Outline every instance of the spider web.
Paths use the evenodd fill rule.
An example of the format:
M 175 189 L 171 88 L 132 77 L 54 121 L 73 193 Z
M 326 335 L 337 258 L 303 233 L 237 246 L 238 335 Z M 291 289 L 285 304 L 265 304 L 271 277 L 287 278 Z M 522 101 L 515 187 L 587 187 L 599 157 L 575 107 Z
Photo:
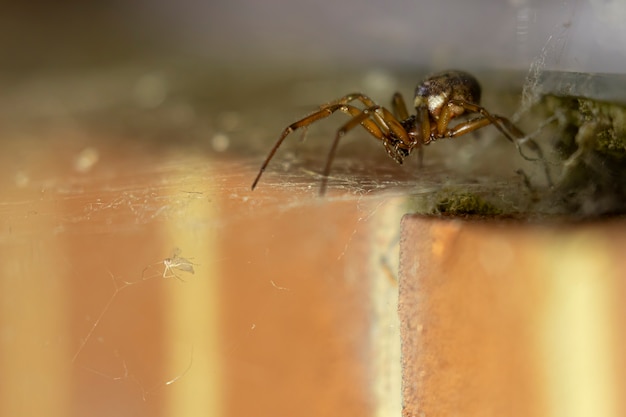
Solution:
M 127 281 L 117 277 L 109 270 L 107 271 L 112 283 L 113 291 L 90 326 L 86 334 L 82 337 L 76 350 L 71 359 L 72 363 L 93 374 L 115 382 L 121 382 L 130 381 L 140 389 L 142 400 L 147 401 L 150 396 L 183 378 L 191 369 L 193 362 L 193 345 L 191 348 L 188 366 L 179 373 L 164 381 L 151 384 L 144 383 L 133 371 L 127 360 L 123 358 L 117 349 L 113 349 L 113 354 L 120 364 L 123 371 L 115 375 L 107 371 L 94 368 L 88 364 L 80 364 L 80 358 L 84 351 L 93 343 L 96 332 L 106 316 L 111 310 L 120 297 L 132 287 L 138 287 L 144 285 L 155 279 L 162 279 L 175 278 L 183 282 L 185 281 L 178 274 L 185 273 L 194 273 L 190 261 L 180 256 L 180 249 L 175 249 L 171 257 L 144 267 L 140 278 L 134 281 Z
M 577 11 L 577 1 L 571 3 L 564 3 L 564 17 L 562 21 L 555 24 L 547 38 L 544 42 L 539 52 L 532 61 L 529 67 L 522 91 L 522 98 L 520 107 L 513 117 L 514 121 L 519 120 L 520 116 L 525 113 L 535 104 L 540 100 L 542 95 L 546 93 L 544 83 L 544 74 L 547 68 L 558 68 L 568 45 L 573 22 Z

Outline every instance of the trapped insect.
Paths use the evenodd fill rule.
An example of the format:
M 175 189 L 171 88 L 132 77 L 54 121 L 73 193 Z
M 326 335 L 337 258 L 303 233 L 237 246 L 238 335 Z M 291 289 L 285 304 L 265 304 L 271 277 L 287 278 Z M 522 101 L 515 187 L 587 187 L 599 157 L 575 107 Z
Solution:
M 161 273 L 162 278 L 176 278 L 181 281 L 185 281 L 174 271 L 176 270 L 193 274 L 195 273 L 194 266 L 195 265 L 190 259 L 180 256 L 182 250 L 175 248 L 171 257 L 166 258 L 159 262 L 146 266 L 142 272 L 142 280 L 150 279 L 155 277 L 155 275 L 150 275 L 146 277 L 146 270 L 153 269 L 158 265 L 163 265 L 164 267 L 162 274 Z
M 414 103 L 416 114 L 410 116 L 403 97 L 400 93 L 393 94 L 391 110 L 377 104 L 363 93 L 353 93 L 321 106 L 318 110 L 286 127 L 264 161 L 251 187 L 254 190 L 267 166 L 286 137 L 295 130 L 303 128 L 338 111 L 348 114 L 351 118 L 338 129 L 330 149 L 323 172 L 320 194 L 325 194 L 328 178 L 339 140 L 352 129 L 360 125 L 382 143 L 388 155 L 399 164 L 416 148 L 418 152 L 420 167 L 423 159 L 423 146 L 440 139 L 458 137 L 493 124 L 508 140 L 515 144 L 524 159 L 532 161 L 543 161 L 549 184 L 551 180 L 541 149 L 533 140 L 525 137 L 521 130 L 505 117 L 492 114 L 480 105 L 481 88 L 475 77 L 465 71 L 449 70 L 429 76 L 416 87 Z M 450 127 L 451 120 L 459 115 L 477 113 L 478 116 L 461 122 L 454 126 Z M 526 157 L 521 151 L 520 146 L 523 142 L 536 154 L 537 158 Z M 360 101 L 366 107 L 362 109 L 349 103 Z
M 187 272 L 194 274 L 195 272 L 193 266 L 194 264 L 188 259 L 179 256 L 175 256 L 172 258 L 167 258 L 162 261 L 165 267 L 163 274 L 163 278 L 167 278 L 174 277 L 184 282 L 174 271 L 175 269 L 180 271 Z

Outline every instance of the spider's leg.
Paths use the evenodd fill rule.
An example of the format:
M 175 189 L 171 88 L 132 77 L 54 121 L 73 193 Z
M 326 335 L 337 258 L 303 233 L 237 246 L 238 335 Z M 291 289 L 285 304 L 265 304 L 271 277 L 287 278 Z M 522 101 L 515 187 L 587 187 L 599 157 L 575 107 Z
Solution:
M 392 98 L 392 109 L 395 116 L 400 120 L 408 120 L 409 115 L 406 104 L 402 95 L 397 91 Z M 430 134 L 430 125 L 427 112 L 422 112 L 418 111 L 418 116 L 420 123 L 422 138 L 429 138 Z M 423 160 L 424 150 L 422 144 L 424 143 L 417 143 L 418 153 L 418 165 L 421 169 L 423 165 Z
M 360 124 L 374 137 L 382 141 L 387 151 L 397 162 L 401 163 L 402 160 L 400 155 L 395 147 L 397 143 L 403 143 L 406 149 L 411 150 L 414 145 L 411 141 L 405 129 L 392 113 L 385 108 L 375 105 L 362 110 L 349 105 L 339 109 L 343 112 L 354 116 L 340 128 L 337 132 L 328 155 L 326 165 L 324 169 L 320 195 L 325 193 L 329 173 L 335 155 L 339 140 L 348 132 Z
M 507 139 L 516 145 L 520 154 L 524 159 L 535 162 L 538 161 L 545 161 L 541 149 L 535 141 L 529 138 L 525 138 L 524 133 L 505 117 L 491 114 L 481 106 L 460 100 L 450 100 L 449 104 L 456 105 L 463 107 L 467 112 L 478 113 L 489 121 L 485 126 L 492 123 Z M 538 158 L 531 158 L 526 156 L 522 151 L 520 145 L 523 139 L 523 144 L 527 144 L 538 156 Z M 476 129 L 477 128 L 466 131 L 465 134 Z
M 286 127 L 277 141 L 270 151 L 262 165 L 255 179 L 252 184 L 251 189 L 254 190 L 260 178 L 278 149 L 287 136 L 292 132 L 300 128 L 303 128 L 318 120 L 328 117 L 336 111 L 345 106 L 344 104 L 332 104 L 323 106 L 317 111 L 293 123 Z
M 362 125 L 371 134 L 378 139 L 383 141 L 386 135 L 376 123 L 372 120 L 370 118 L 379 107 L 378 105 L 362 110 L 352 106 L 346 105 L 345 108 L 341 110 L 353 116 L 350 120 L 343 125 L 340 129 L 338 129 L 329 152 L 323 174 L 322 183 L 320 189 L 320 195 L 324 195 L 327 187 L 328 176 L 333 162 L 339 141 L 344 135 L 357 126 Z
M 364 94 L 359 92 L 348 94 L 328 104 L 328 105 L 343 104 L 348 104 L 353 101 L 360 101 L 367 108 L 373 107 L 378 105 L 371 98 Z
M 442 135 L 444 137 L 451 138 L 455 138 L 466 134 L 487 126 L 493 124 L 490 120 L 482 116 L 467 120 L 451 128 L 445 130 Z
M 381 107 L 375 111 L 374 115 L 376 120 L 378 121 L 385 131 L 393 133 L 393 136 L 401 142 L 408 148 L 412 148 L 414 145 L 410 138 L 408 134 L 400 122 L 390 111 L 383 107 Z
M 491 115 L 496 119 L 510 132 L 512 133 L 515 138 L 514 142 L 527 145 L 533 151 L 540 157 L 538 158 L 532 158 L 525 156 L 519 147 L 518 148 L 520 153 L 523 158 L 530 161 L 544 160 L 542 151 L 538 144 L 534 140 L 529 137 L 526 137 L 522 131 L 518 128 L 508 119 L 504 117 L 496 115 Z
M 482 117 L 475 118 L 462 123 L 456 126 L 452 129 L 446 129 L 444 136 L 449 137 L 457 137 L 489 125 L 493 125 L 510 141 L 515 145 L 519 153 L 524 159 L 534 162 L 540 162 L 543 164 L 546 177 L 550 186 L 554 185 L 553 184 L 548 165 L 538 144 L 533 140 L 525 137 L 521 130 L 505 117 L 491 114 L 481 106 L 460 100 L 451 100 L 441 113 L 449 114 L 449 105 L 457 105 L 463 107 L 466 111 L 480 114 Z M 521 149 L 521 143 L 526 144 L 537 154 L 538 158 L 531 158 L 526 156 Z M 450 118 L 448 115 L 448 122 Z
M 514 143 L 520 155 L 526 160 L 534 162 L 540 162 L 543 166 L 546 178 L 549 186 L 552 187 L 553 183 L 549 168 L 548 163 L 544 157 L 541 147 L 532 139 L 528 137 L 507 118 L 497 115 L 491 115 L 498 123 L 493 124 L 510 140 Z M 527 146 L 537 155 L 537 158 L 531 158 L 525 155 L 521 147 L 522 143 Z M 499 125 L 503 125 L 507 130 L 513 134 L 514 138 L 511 138 L 505 134 L 505 129 L 501 129 Z
M 409 117 L 408 110 L 402 95 L 397 91 L 392 98 L 392 109 L 393 113 L 397 118 L 401 120 L 405 120 Z
M 418 131 L 421 130 L 420 134 L 421 136 L 418 140 L 422 142 L 417 144 L 418 150 L 418 157 L 419 167 L 420 169 L 423 165 L 424 146 L 430 143 L 433 139 L 431 129 L 431 123 L 430 116 L 428 110 L 426 106 L 420 106 L 416 108 L 416 116 L 418 124 Z
M 423 159 L 423 153 L 421 145 L 424 144 L 419 140 L 411 139 L 408 132 L 402 124 L 390 111 L 382 107 L 376 110 L 373 116 L 386 134 L 382 140 L 385 147 L 389 155 L 400 164 L 403 162 L 403 158 L 416 147 L 419 149 L 420 167 Z M 405 152 L 398 152 L 400 148 Z
M 366 109 L 372 109 L 376 108 L 376 112 L 371 116 L 390 130 L 399 135 L 404 143 L 409 144 L 408 136 L 398 120 L 406 120 L 409 116 L 407 108 L 401 93 L 395 93 L 392 100 L 392 107 L 393 113 L 381 106 L 380 106 L 369 97 L 359 92 L 346 95 L 341 98 L 321 107 L 321 109 L 327 106 L 332 106 L 338 104 L 347 104 L 353 101 L 359 101 L 366 106 Z

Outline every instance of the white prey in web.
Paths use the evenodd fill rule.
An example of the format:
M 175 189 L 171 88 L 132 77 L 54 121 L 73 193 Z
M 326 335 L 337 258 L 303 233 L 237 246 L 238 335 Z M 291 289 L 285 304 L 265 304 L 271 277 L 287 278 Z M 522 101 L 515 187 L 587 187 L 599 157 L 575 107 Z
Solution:
M 182 282 L 186 282 L 175 271 L 195 274 L 194 266 L 195 264 L 189 259 L 180 256 L 182 250 L 175 248 L 171 257 L 166 258 L 162 261 L 148 265 L 142 272 L 142 280 L 150 279 L 159 276 L 163 278 L 176 278 Z M 163 270 L 161 274 L 160 270 L 160 266 L 163 265 Z M 146 276 L 146 272 L 150 272 L 150 274 Z

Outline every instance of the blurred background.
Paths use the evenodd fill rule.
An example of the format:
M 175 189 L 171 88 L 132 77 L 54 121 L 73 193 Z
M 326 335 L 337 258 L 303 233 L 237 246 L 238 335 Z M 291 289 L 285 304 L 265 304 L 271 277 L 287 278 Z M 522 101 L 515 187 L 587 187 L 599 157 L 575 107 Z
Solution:
M 532 61 L 545 54 L 547 69 L 587 72 L 622 72 L 625 55 L 622 45 L 626 37 L 623 5 L 618 1 L 591 0 L 549 1 L 513 0 L 498 2 L 488 0 L 425 2 L 395 1 L 383 3 L 368 1 L 340 0 L 331 5 L 306 0 L 292 1 L 271 0 L 262 4 L 245 0 L 203 2 L 188 0 L 174 4 L 166 1 L 120 2 L 111 1 L 88 4 L 66 0 L 52 5 L 45 2 L 24 4 L 3 1 L 2 30 L 2 68 L 19 70 L 84 65 L 96 66 L 119 61 L 134 61 L 141 57 L 185 57 L 209 62 L 213 65 L 243 65 L 247 63 L 274 68 L 312 66 L 316 68 L 373 65 L 395 68 L 452 67 L 512 68 L 525 71 Z
M 0 3 L 0 370 L 0 416 L 158 416 L 397 415 L 401 414 L 399 326 L 397 320 L 397 252 L 400 218 L 405 212 L 405 195 L 419 179 L 421 195 L 436 191 L 458 161 L 499 161 L 511 148 L 492 146 L 493 141 L 442 144 L 418 176 L 411 161 L 402 169 L 389 160 L 378 143 L 360 132 L 347 139 L 334 165 L 329 198 L 318 199 L 319 170 L 341 116 L 310 130 L 306 144 L 286 143 L 253 194 L 249 187 L 268 149 L 284 127 L 320 104 L 352 91 L 364 91 L 386 106 L 394 91 L 401 91 L 409 103 L 417 81 L 431 71 L 453 68 L 475 71 L 486 92 L 484 105 L 510 116 L 518 109 L 524 80 L 546 70 L 624 74 L 626 58 L 626 7 L 619 0 L 553 0 L 336 1 L 284 0 L 87 2 L 67 1 Z M 483 163 L 497 171 L 511 174 L 509 165 Z

